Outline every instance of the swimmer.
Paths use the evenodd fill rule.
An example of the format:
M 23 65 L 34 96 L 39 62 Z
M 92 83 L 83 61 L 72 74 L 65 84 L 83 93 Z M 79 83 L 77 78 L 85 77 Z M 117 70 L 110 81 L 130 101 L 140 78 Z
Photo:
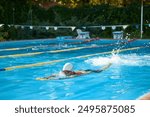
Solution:
M 73 71 L 73 65 L 70 63 L 66 63 L 63 67 L 62 72 L 61 70 L 58 74 L 54 74 L 50 76 L 42 78 L 37 78 L 37 80 L 44 80 L 57 79 L 61 79 L 62 78 L 62 79 L 66 77 L 68 78 L 72 78 L 73 77 L 82 75 L 92 73 L 99 73 L 105 70 L 111 66 L 112 64 L 113 63 L 109 63 L 101 68 L 96 70 L 89 69 L 85 70 Z M 61 78 L 59 78 L 60 76 Z

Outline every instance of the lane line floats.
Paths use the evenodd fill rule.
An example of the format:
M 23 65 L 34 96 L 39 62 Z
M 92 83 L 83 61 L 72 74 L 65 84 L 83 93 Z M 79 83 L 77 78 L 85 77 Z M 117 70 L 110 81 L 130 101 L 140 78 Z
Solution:
M 129 42 L 119 42 L 121 43 L 108 44 L 97 46 L 89 46 L 81 47 L 71 48 L 58 50 L 54 50 L 42 52 L 36 52 L 28 53 L 20 54 L 16 54 L 8 55 L 0 56 L 0 58 L 6 58 L 11 57 L 15 58 L 16 57 L 29 56 L 38 55 L 46 53 L 57 53 L 71 51 L 79 50 L 83 49 L 94 48 L 104 47 L 116 45 L 126 44 Z
M 49 64 L 52 64 L 60 62 L 74 59 L 85 58 L 99 55 L 104 54 L 111 54 L 112 52 L 113 51 L 109 51 L 107 52 L 102 52 L 93 54 L 85 55 L 74 57 L 64 59 L 56 60 L 55 60 L 44 62 L 35 63 L 31 64 L 23 65 L 16 66 L 8 67 L 0 69 L 0 71 L 7 71 L 17 69 L 25 68 L 34 67 L 41 66 Z M 136 47 L 123 49 L 118 52 L 122 52 L 130 50 L 135 50 L 143 48 L 147 48 L 143 46 L 139 46 L 141 47 Z M 115 50 L 116 52 L 118 51 L 116 50 Z
M 36 47 L 36 48 L 39 48 L 39 47 L 47 47 L 48 46 L 56 45 L 56 44 L 49 44 L 50 45 L 26 46 L 26 47 L 20 47 L 20 48 L 7 48 L 7 49 L 0 49 L 0 51 L 15 51 L 15 50 L 23 50 L 23 49 L 29 49 L 29 48 L 33 48 Z M 91 39 L 88 39 L 81 42 L 69 42 L 69 43 L 64 43 L 64 44 L 84 44 L 84 43 L 89 43 L 89 42 L 96 41 L 96 40 L 100 40 L 100 38 L 91 38 Z M 58 45 L 58 44 L 57 45 Z
M 73 48 L 58 50 L 54 50 L 42 52 L 36 52 L 30 53 L 18 54 L 8 55 L 0 56 L 0 58 L 14 57 L 16 57 L 29 56 L 38 55 L 46 53 L 55 53 L 64 52 L 77 50 L 89 48 L 99 47 L 97 46 L 87 46 L 85 47 L 81 47 Z
M 25 46 L 27 47 L 17 48 L 10 48 L 4 49 L 0 49 L 0 51 L 11 51 L 24 49 L 32 48 L 34 46 Z

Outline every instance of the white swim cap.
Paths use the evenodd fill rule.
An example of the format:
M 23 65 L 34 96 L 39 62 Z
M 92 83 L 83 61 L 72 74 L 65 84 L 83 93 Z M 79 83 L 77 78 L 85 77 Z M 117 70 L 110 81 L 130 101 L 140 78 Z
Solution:
M 71 70 L 73 69 L 73 65 L 70 63 L 66 63 L 63 67 L 63 71 L 66 70 L 72 71 Z

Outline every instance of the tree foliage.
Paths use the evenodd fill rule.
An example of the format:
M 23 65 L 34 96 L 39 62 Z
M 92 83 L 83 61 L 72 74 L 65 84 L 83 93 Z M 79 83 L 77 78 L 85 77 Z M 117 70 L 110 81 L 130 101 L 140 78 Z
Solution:
M 110 25 L 127 24 L 131 25 L 130 29 L 126 30 L 132 32 L 139 31 L 139 28 L 135 28 L 137 24 L 140 24 L 140 16 L 141 0 L 1 0 L 0 3 L 0 24 L 13 24 L 36 25 L 47 25 L 60 26 L 64 25 L 68 26 L 72 25 L 77 27 L 79 28 L 83 26 L 98 25 Z M 75 35 L 75 32 L 69 32 L 67 29 L 66 31 L 62 30 L 55 31 L 53 30 L 48 30 L 48 31 L 41 29 L 36 29 L 32 30 L 28 29 L 15 29 L 15 27 L 7 28 L 5 28 L 1 27 L 0 32 L 0 38 L 4 37 L 6 39 L 12 39 L 35 38 L 39 38 L 54 37 L 61 34 L 64 35 L 68 35 L 70 34 Z M 144 3 L 144 24 L 149 24 L 150 22 L 150 5 L 146 3 L 150 0 L 145 0 Z M 105 31 L 100 31 L 100 29 L 87 29 L 95 36 L 110 37 L 111 33 L 110 29 Z M 40 6 L 40 4 L 47 3 L 49 2 L 51 3 L 57 2 L 58 6 L 49 7 L 49 9 L 44 9 L 44 8 Z M 144 29 L 145 33 L 144 34 L 145 38 L 149 37 L 150 36 L 149 31 L 150 30 L 148 26 L 145 26 Z

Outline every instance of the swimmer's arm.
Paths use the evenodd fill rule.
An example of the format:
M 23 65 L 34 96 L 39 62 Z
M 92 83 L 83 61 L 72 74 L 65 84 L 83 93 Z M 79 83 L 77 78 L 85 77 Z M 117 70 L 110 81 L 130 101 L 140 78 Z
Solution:
M 86 74 L 93 72 L 95 73 L 99 73 L 109 68 L 112 64 L 113 63 L 108 63 L 108 64 L 104 66 L 97 70 L 92 70 L 90 69 L 86 70 L 82 70 L 76 71 L 76 75 L 75 76 L 77 75 L 81 75 Z M 74 75 L 72 75 L 73 76 L 74 78 Z
M 101 71 L 100 72 L 105 70 L 109 68 L 112 64 L 113 63 L 108 63 L 108 64 L 104 66 L 99 70 L 97 71 Z
M 109 68 L 112 64 L 113 63 L 108 63 L 108 64 L 104 66 L 97 70 L 86 70 L 86 72 L 90 72 L 99 73 Z

